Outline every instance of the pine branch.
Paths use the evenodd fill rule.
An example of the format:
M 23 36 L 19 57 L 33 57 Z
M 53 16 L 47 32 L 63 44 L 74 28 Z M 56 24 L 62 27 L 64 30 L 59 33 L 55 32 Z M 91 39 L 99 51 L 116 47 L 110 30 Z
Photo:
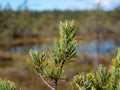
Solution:
M 3 79 L 0 78 L 0 90 L 16 90 L 16 87 L 14 83 L 10 81 Z
M 118 49 L 117 56 L 113 59 L 111 65 L 107 68 L 109 69 L 107 69 L 101 65 L 99 65 L 98 70 L 97 69 L 96 73 L 90 72 L 92 73 L 82 74 L 82 73 L 78 75 L 77 74 L 74 78 L 74 80 L 71 85 L 72 85 L 72 90 L 81 90 L 80 88 L 82 88 L 82 90 L 116 90 L 120 90 L 120 49 Z
M 48 83 L 47 82 L 43 77 L 41 74 L 41 73 L 38 74 L 42 80 L 51 90 L 56 90 Z
M 43 81 L 49 88 L 53 90 L 57 90 L 58 81 L 62 79 L 63 79 L 63 75 L 62 75 L 64 71 L 64 66 L 66 62 L 70 62 L 71 61 L 75 58 L 76 54 L 76 50 L 75 52 L 76 46 L 76 40 L 74 38 L 75 34 L 73 22 L 74 23 L 73 21 L 66 21 L 64 22 L 60 22 L 60 27 L 59 25 L 60 31 L 60 36 L 58 40 L 57 38 L 54 42 L 54 49 L 52 49 L 50 55 L 49 54 L 50 58 L 48 61 L 45 54 L 46 53 L 40 54 L 38 52 L 34 51 L 31 50 L 30 52 L 31 60 L 28 60 L 29 64 L 29 65 L 33 71 L 34 71 L 40 76 Z M 55 87 L 53 87 L 46 82 L 44 78 L 48 79 L 53 81 L 55 85 L 53 86 Z

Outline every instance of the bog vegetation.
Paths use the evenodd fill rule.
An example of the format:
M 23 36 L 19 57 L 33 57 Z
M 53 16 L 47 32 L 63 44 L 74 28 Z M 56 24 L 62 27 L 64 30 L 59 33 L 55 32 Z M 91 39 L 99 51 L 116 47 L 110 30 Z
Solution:
M 54 49 L 51 49 L 50 53 L 49 51 L 49 58 L 44 52 L 41 54 L 39 54 L 39 52 L 30 50 L 30 54 L 31 58 L 32 59 L 28 60 L 30 68 L 38 75 L 39 75 L 42 81 L 52 90 L 57 90 L 57 87 L 59 80 L 65 80 L 64 72 L 64 68 L 65 64 L 68 64 L 73 61 L 76 56 L 76 45 L 77 45 L 76 41 L 74 37 L 75 37 L 74 25 L 73 21 L 64 21 L 66 22 L 61 22 L 59 27 L 60 31 L 60 37 L 54 41 Z M 79 75 L 74 76 L 74 80 L 71 83 L 72 90 L 120 90 L 120 49 L 118 49 L 117 55 L 112 61 L 111 66 L 110 64 L 107 68 L 101 65 L 100 64 L 97 71 L 88 73 L 81 73 L 81 71 Z M 16 87 L 15 86 L 12 82 L 0 79 L 0 90 L 15 90 Z M 50 80 L 55 84 L 51 85 L 45 80 Z
M 117 55 L 110 65 L 111 57 L 115 55 L 105 54 L 99 55 L 100 51 L 100 42 L 109 39 L 115 41 L 119 46 L 120 37 L 119 39 L 120 33 L 120 9 L 119 7 L 111 11 L 96 10 L 88 11 L 60 11 L 54 10 L 56 11 L 50 11 L 38 12 L 36 11 L 32 12 L 27 9 L 18 11 L 13 11 L 9 9 L 0 10 L 0 77 L 6 78 L 10 80 L 14 81 L 18 88 L 22 88 L 24 90 L 32 90 L 37 89 L 35 90 L 52 89 L 61 89 L 61 85 L 63 87 L 62 90 L 67 88 L 75 90 L 108 90 L 106 89 L 114 90 L 118 90 L 120 86 L 119 83 L 119 61 L 119 53 L 119 49 Z M 35 74 L 26 66 L 25 59 L 29 53 L 24 52 L 16 53 L 11 52 L 11 48 L 15 47 L 24 46 L 40 45 L 45 42 L 51 43 L 54 37 L 59 36 L 61 37 L 55 39 L 54 44 L 54 48 L 50 49 L 50 51 L 42 53 L 35 51 L 30 50 L 30 57 L 28 61 L 31 68 L 37 75 Z M 96 40 L 96 58 L 90 55 L 86 55 L 82 51 L 76 59 L 76 40 L 80 41 L 85 41 Z M 0 79 L 0 83 L 4 89 L 4 87 L 8 88 L 10 85 L 15 90 L 14 84 L 5 80 Z M 75 20 L 75 23 L 67 21 L 61 23 L 58 30 L 58 25 L 59 21 L 64 21 L 65 19 L 70 20 Z M 39 76 L 43 79 L 44 84 L 38 79 L 37 74 Z M 70 82 L 73 77 L 74 75 L 74 81 Z M 71 82 L 71 87 L 67 83 Z M 63 84 L 64 82 L 66 80 L 67 84 Z M 47 88 L 45 85 L 49 86 L 51 88 Z M 103 64 L 98 67 L 99 63 Z M 91 72 L 94 68 L 95 72 Z M 76 31 L 74 31 L 75 27 L 76 25 Z M 60 30 L 60 36 L 58 32 Z M 32 86 L 33 84 L 34 82 L 34 86 Z M 77 73 L 80 72 L 80 74 Z M 76 37 L 75 35 L 76 32 Z
M 85 11 L 73 11 L 75 12 L 69 11 L 62 12 L 60 11 L 54 11 L 36 12 L 32 12 L 28 10 L 18 11 L 14 11 L 7 9 L 6 10 L 0 11 L 0 34 L 0 38 L 2 38 L 0 44 L 0 46 L 9 45 L 9 46 L 14 45 L 22 45 L 27 43 L 28 44 L 40 43 L 41 40 L 38 39 L 36 43 L 34 40 L 34 38 L 39 38 L 43 39 L 42 41 L 46 38 L 53 38 L 53 36 L 57 36 L 58 34 L 58 30 L 57 26 L 59 23 L 59 21 L 62 21 L 66 19 L 68 20 L 72 20 L 71 19 L 76 21 L 75 23 L 77 31 L 77 35 L 76 35 L 78 39 L 83 40 L 94 39 L 95 37 L 99 39 L 104 39 L 109 38 L 118 39 L 119 34 L 120 30 L 119 31 L 120 21 L 120 13 L 119 9 L 115 9 L 114 11 L 106 11 L 106 12 L 101 10 Z M 88 34 L 92 34 L 90 38 Z M 21 39 L 27 40 L 25 42 L 22 40 Z M 28 40 L 31 39 L 31 42 Z M 98 37 L 94 36 L 97 35 Z M 85 36 L 87 37 L 84 37 Z M 9 44 L 6 44 L 7 43 Z

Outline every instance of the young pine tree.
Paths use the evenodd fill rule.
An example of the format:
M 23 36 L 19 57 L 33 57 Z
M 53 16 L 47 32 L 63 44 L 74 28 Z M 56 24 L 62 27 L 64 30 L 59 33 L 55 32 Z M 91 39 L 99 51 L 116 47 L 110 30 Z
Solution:
M 101 65 L 98 67 L 98 71 L 95 72 L 97 73 L 86 73 L 88 74 L 80 73 L 80 74 L 75 76 L 74 79 L 74 81 L 72 83 L 72 90 L 120 90 L 120 49 L 118 49 L 117 56 L 113 59 L 111 65 L 107 68 L 109 69 L 107 69 Z
M 16 87 L 14 83 L 10 81 L 6 80 L 0 78 L 0 90 L 16 90 Z
M 60 22 L 59 28 L 60 30 L 60 38 L 56 39 L 55 38 L 54 45 L 54 49 L 52 49 L 49 55 L 50 59 L 46 58 L 46 54 L 44 52 L 41 54 L 40 54 L 36 51 L 31 50 L 29 53 L 30 53 L 31 59 L 30 61 L 29 59 L 29 64 L 32 69 L 37 74 L 41 77 L 42 81 L 52 90 L 57 90 L 57 85 L 59 80 L 64 79 L 64 75 L 63 74 L 64 70 L 64 66 L 65 64 L 70 62 L 70 61 L 74 60 L 74 59 L 76 55 L 76 50 L 75 52 L 76 46 L 76 40 L 74 39 L 75 33 L 74 28 L 74 24 L 73 26 L 74 22 L 72 21 L 66 21 L 64 22 Z M 54 86 L 51 86 L 46 80 L 46 79 L 48 80 L 52 80 L 54 82 Z

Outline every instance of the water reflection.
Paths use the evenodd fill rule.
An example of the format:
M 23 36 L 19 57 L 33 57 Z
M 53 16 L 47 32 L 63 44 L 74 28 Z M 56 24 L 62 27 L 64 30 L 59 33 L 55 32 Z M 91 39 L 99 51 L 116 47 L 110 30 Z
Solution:
M 42 44 L 40 45 L 26 46 L 17 46 L 10 48 L 10 52 L 17 53 L 22 53 L 20 52 L 28 53 L 30 49 L 40 51 L 45 51 L 50 47 L 54 48 L 52 47 L 54 47 L 53 44 L 48 44 L 50 45 L 46 44 Z M 82 42 L 82 44 L 80 43 L 78 43 L 78 45 L 76 49 L 77 52 L 80 53 L 89 54 L 95 56 L 97 51 L 96 47 L 97 45 L 96 44 L 96 40 L 92 40 L 88 42 Z M 119 47 L 117 43 L 113 40 L 109 39 L 110 40 L 106 40 L 99 42 L 99 54 L 109 54 L 113 53 L 115 49 Z
M 95 56 L 98 54 L 112 54 L 114 51 L 115 50 L 119 47 L 115 41 L 110 39 L 108 40 L 106 40 L 99 42 L 98 46 L 97 43 L 96 45 L 97 41 L 96 40 L 92 40 L 88 42 L 83 42 L 83 44 L 80 43 L 77 48 L 77 51 L 80 53 L 89 54 Z M 98 49 L 100 50 L 97 50 L 97 46 L 98 47 L 100 47 Z
M 32 45 L 28 46 L 30 45 L 25 46 L 27 45 L 23 46 L 17 46 L 10 48 L 10 52 L 15 53 L 28 53 L 31 49 L 34 50 L 38 51 L 38 50 L 42 52 L 42 51 L 46 51 L 48 47 L 48 45 L 44 44 L 40 44 L 42 45 L 36 45 L 30 46 Z

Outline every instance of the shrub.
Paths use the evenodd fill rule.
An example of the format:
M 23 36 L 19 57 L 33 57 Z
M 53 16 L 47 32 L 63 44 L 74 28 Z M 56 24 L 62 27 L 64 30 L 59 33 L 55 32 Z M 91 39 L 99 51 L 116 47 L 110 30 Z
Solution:
M 6 80 L 0 78 L 0 90 L 16 90 L 16 87 L 14 83 L 10 81 Z
M 117 56 L 113 59 L 111 65 L 107 68 L 109 69 L 107 69 L 101 65 L 99 65 L 98 69 L 95 73 L 93 72 L 85 74 L 86 73 L 80 73 L 80 74 L 75 76 L 74 79 L 74 81 L 72 83 L 72 90 L 120 90 L 120 49 L 118 49 Z

